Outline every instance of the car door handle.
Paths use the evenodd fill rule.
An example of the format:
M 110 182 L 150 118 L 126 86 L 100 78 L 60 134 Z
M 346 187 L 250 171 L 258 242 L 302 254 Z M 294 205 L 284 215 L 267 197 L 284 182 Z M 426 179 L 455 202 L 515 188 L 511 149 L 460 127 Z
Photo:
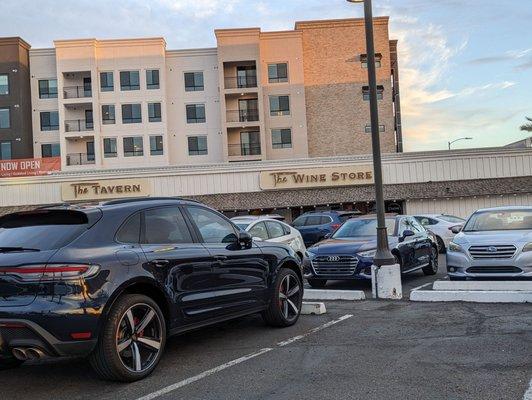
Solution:
M 214 258 L 216 261 L 223 261 L 227 260 L 228 257 L 223 255 L 218 255 L 214 256 Z
M 152 261 L 152 264 L 157 267 L 162 267 L 166 266 L 170 264 L 170 260 L 164 259 L 157 259 Z

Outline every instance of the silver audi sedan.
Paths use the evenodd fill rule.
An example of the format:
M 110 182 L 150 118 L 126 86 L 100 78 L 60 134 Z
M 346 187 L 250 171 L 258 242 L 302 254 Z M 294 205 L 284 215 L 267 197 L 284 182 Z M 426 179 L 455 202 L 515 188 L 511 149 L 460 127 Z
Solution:
M 457 234 L 449 245 L 447 252 L 447 267 L 449 278 L 453 280 L 464 280 L 470 278 L 532 278 L 532 206 L 501 207 L 486 209 L 480 209 L 471 215 L 461 230 L 459 227 L 454 228 Z

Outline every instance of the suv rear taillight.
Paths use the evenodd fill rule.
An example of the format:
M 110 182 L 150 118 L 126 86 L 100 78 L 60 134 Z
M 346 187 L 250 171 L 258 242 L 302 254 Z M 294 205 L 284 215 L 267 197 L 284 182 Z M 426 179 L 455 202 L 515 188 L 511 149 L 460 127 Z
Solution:
M 45 281 L 43 282 L 74 280 L 90 277 L 96 275 L 99 270 L 99 266 L 95 265 L 77 264 L 49 264 L 47 265 L 29 265 L 14 267 L 0 267 L 0 276 L 3 275 L 12 276 L 21 281 L 26 282 L 34 282 Z
M 329 226 L 333 229 L 331 230 L 334 230 L 338 229 L 341 225 L 340 223 L 339 223 L 334 223 Z

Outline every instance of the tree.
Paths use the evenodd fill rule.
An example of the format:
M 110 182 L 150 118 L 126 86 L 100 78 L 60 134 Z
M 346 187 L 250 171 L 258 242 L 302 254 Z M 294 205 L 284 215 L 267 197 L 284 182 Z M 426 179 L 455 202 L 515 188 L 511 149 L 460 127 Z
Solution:
M 530 122 L 523 124 L 520 128 L 520 130 L 530 132 L 532 132 L 532 118 L 528 117 L 525 118 Z

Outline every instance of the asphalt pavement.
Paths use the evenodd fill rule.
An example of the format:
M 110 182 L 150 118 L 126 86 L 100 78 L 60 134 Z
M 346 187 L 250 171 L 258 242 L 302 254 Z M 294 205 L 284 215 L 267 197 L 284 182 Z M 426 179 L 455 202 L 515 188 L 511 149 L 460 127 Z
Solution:
M 168 341 L 165 355 L 156 371 L 147 379 L 129 385 L 99 381 L 83 359 L 50 361 L 26 365 L 18 369 L 0 372 L 1 398 L 10 400 L 71 399 L 127 400 L 213 399 L 262 399 L 366 399 L 370 400 L 403 399 L 442 399 L 522 400 L 532 377 L 532 309 L 528 304 L 416 303 L 404 301 L 327 302 L 328 313 L 321 316 L 303 316 L 295 326 L 284 329 L 267 328 L 259 316 L 250 316 L 173 338 Z

